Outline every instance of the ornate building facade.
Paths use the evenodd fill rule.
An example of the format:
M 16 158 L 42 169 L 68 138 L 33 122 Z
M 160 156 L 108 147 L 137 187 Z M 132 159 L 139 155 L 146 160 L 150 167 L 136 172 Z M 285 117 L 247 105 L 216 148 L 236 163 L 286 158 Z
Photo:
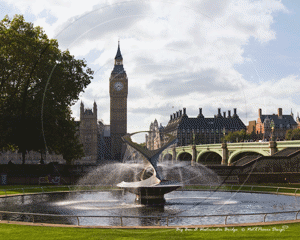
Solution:
M 242 130 L 246 130 L 246 127 L 237 114 L 236 108 L 234 108 L 234 113 L 231 117 L 231 112 L 229 109 L 227 117 L 225 112 L 221 116 L 221 108 L 218 109 L 218 114 L 211 118 L 205 118 L 202 112 L 202 108 L 199 108 L 199 113 L 197 117 L 192 118 L 187 115 L 185 107 L 184 109 L 170 115 L 170 119 L 166 127 L 161 128 L 160 136 L 160 145 L 163 145 L 167 138 L 164 134 L 172 134 L 173 136 L 177 136 L 178 141 L 176 145 L 181 146 L 191 145 L 219 143 L 222 141 L 222 137 L 229 132 L 232 132 Z M 154 136 L 158 135 L 158 132 L 155 127 L 150 125 L 150 132 L 153 128 L 153 132 L 146 136 L 146 144 L 150 147 L 154 146 Z
M 146 134 L 146 141 L 145 141 L 147 149 L 152 150 L 158 149 L 159 148 L 163 146 L 164 142 L 164 136 L 163 132 L 164 128 L 160 123 L 160 127 L 158 124 L 157 120 L 155 118 L 155 120 L 152 124 L 151 122 L 149 130 L 149 134 L 150 135 Z
M 261 139 L 270 140 L 272 136 L 276 140 L 284 140 L 285 138 L 286 131 L 290 129 L 294 129 L 298 127 L 298 123 L 294 120 L 293 113 L 289 115 L 283 115 L 282 112 L 282 108 L 278 108 L 278 110 L 277 114 L 273 114 L 265 115 L 262 114 L 262 109 L 259 109 L 258 114 L 259 115 L 256 124 L 256 134 L 261 136 L 260 137 Z
M 300 120 L 299 113 L 297 113 L 297 117 L 296 120 L 299 130 L 300 128 Z
M 127 106 L 128 84 L 128 78 L 123 66 L 123 58 L 121 54 L 120 48 L 120 44 L 118 42 L 118 48 L 117 53 L 115 57 L 115 63 L 109 81 L 110 105 L 110 121 L 111 143 L 111 156 L 113 160 L 122 160 L 125 151 L 125 147 L 121 138 L 123 136 L 127 134 Z
M 76 161 L 77 164 L 83 164 L 98 163 L 107 160 L 122 160 L 122 155 L 125 151 L 121 137 L 127 133 L 127 105 L 128 85 L 128 81 L 126 73 L 123 67 L 123 60 L 120 49 L 120 43 L 118 47 L 114 65 L 109 81 L 110 105 L 110 125 L 106 125 L 102 122 L 97 120 L 97 105 L 95 101 L 92 109 L 85 109 L 83 104 L 81 101 L 80 112 L 80 122 L 78 122 L 79 129 L 78 129 L 80 140 L 83 145 L 85 157 Z
M 98 136 L 99 132 L 97 120 L 97 106 L 96 102 L 94 102 L 93 109 L 94 110 L 86 108 L 85 110 L 84 105 L 81 101 L 80 110 L 80 122 L 79 133 L 80 141 L 83 145 L 83 148 L 85 156 L 80 160 L 83 162 L 92 163 L 96 163 L 96 162 L 98 158 Z

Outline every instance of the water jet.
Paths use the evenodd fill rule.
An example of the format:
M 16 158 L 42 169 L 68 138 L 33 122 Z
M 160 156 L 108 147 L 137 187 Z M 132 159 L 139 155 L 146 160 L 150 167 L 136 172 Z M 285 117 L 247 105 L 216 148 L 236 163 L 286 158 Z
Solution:
M 139 152 L 146 160 L 145 166 L 142 172 L 143 173 L 140 181 L 132 182 L 127 182 L 123 181 L 117 184 L 117 186 L 130 192 L 136 194 L 136 202 L 141 204 L 152 205 L 161 205 L 165 204 L 165 200 L 164 195 L 179 188 L 183 185 L 179 181 L 165 179 L 159 171 L 158 166 L 158 160 L 160 153 L 177 141 L 176 137 L 166 133 L 168 140 L 161 148 L 154 150 L 149 150 L 140 146 L 139 144 L 135 143 L 131 140 L 131 136 L 141 132 L 135 132 L 137 133 L 128 134 L 122 137 L 123 141 L 135 150 Z M 147 178 L 144 177 L 146 172 L 147 168 L 153 168 L 153 174 L 151 177 Z

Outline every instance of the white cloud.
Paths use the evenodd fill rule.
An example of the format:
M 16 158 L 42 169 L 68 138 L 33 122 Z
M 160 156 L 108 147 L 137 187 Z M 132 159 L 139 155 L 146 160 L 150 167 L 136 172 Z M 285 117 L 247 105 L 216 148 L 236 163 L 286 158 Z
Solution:
M 28 10 L 37 17 L 35 24 L 43 26 L 50 37 L 57 36 L 59 44 L 63 49 L 68 48 L 76 56 L 85 57 L 94 52 L 99 52 L 99 56 L 94 58 L 89 64 L 96 66 L 97 73 L 93 81 L 82 95 L 82 98 L 90 107 L 94 99 L 97 101 L 101 118 L 109 124 L 109 106 L 108 81 L 113 65 L 113 61 L 117 48 L 117 39 L 121 38 L 121 49 L 124 60 L 124 67 L 127 73 L 129 81 L 128 111 L 136 116 L 129 116 L 128 130 L 144 129 L 145 121 L 152 121 L 156 118 L 165 124 L 173 110 L 185 107 L 191 112 L 191 116 L 197 115 L 199 106 L 203 108 L 203 112 L 208 116 L 216 114 L 218 106 L 227 111 L 237 106 L 239 115 L 245 120 L 257 117 L 257 109 L 263 104 L 272 108 L 282 104 L 287 107 L 290 103 L 286 96 L 296 94 L 297 77 L 289 76 L 283 79 L 277 79 L 272 82 L 250 83 L 233 67 L 237 64 L 242 64 L 246 59 L 243 55 L 245 47 L 252 37 L 262 44 L 276 39 L 276 33 L 271 27 L 274 22 L 274 13 L 287 11 L 280 0 L 271 0 L 258 1 L 246 0 L 221 0 L 215 1 L 203 0 L 167 2 L 159 1 L 105 1 L 91 0 L 87 2 L 77 1 L 34 0 L 30 1 L 20 0 L 4 0 L 8 3 L 18 8 L 24 15 Z M 78 103 L 74 108 L 74 115 L 78 116 Z M 56 19 L 51 22 L 49 18 Z

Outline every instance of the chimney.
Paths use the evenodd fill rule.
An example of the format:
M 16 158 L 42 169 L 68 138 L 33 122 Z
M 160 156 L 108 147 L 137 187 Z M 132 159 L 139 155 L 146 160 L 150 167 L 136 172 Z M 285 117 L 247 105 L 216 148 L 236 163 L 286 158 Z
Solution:
M 232 117 L 234 118 L 238 117 L 237 113 L 237 109 L 236 108 L 232 109 L 234 110 L 234 113 Z
M 182 115 L 182 110 L 179 110 L 180 114 L 181 117 Z
M 183 115 L 186 115 L 186 108 L 183 108 Z
M 282 108 L 278 108 L 278 117 L 282 117 Z
M 231 112 L 232 111 L 228 110 L 228 118 L 231 118 Z
M 198 118 L 204 118 L 203 114 L 202 113 L 202 108 L 199 108 L 199 113 L 197 117 Z
M 172 120 L 172 113 L 170 116 L 170 120 Z
M 258 112 L 259 116 L 260 118 L 262 115 L 262 109 L 260 107 Z
M 223 112 L 223 117 L 226 118 L 226 112 Z
M 221 116 L 221 108 L 218 108 L 218 116 Z
M 176 115 L 177 119 L 179 116 L 179 112 L 177 110 Z
M 175 119 L 176 118 L 176 114 L 174 112 L 173 114 L 173 119 Z

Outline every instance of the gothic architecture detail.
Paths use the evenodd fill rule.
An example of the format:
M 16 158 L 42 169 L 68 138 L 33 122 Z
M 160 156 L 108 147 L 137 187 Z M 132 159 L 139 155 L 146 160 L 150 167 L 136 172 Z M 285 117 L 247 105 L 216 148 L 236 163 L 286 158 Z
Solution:
M 282 112 L 282 108 L 278 108 L 278 112 L 277 114 L 273 114 L 263 115 L 262 113 L 262 109 L 259 109 L 258 114 L 259 115 L 256 124 L 256 134 L 261 135 L 260 138 L 263 139 L 270 140 L 272 135 L 274 139 L 275 140 L 284 140 L 285 138 L 286 131 L 290 129 L 294 129 L 298 127 L 298 123 L 294 120 L 293 113 L 289 115 L 283 115 Z
M 115 63 L 109 81 L 110 105 L 110 130 L 111 136 L 111 156 L 113 160 L 122 160 L 122 155 L 125 151 L 123 142 L 121 138 L 123 136 L 127 133 L 127 106 L 128 84 L 128 79 L 125 71 L 123 65 L 123 58 L 121 54 L 120 48 L 120 44 L 118 42 L 118 48 L 117 53 L 115 57 Z
M 158 124 L 157 120 L 155 119 L 154 123 L 152 123 L 150 124 L 149 135 L 146 135 L 146 145 L 147 149 L 151 150 L 155 150 L 161 148 L 164 144 L 164 136 L 163 132 L 164 128 L 160 123 L 160 127 Z
M 296 120 L 298 127 L 296 128 L 300 128 L 300 122 L 299 111 L 297 114 Z
M 98 157 L 97 156 L 97 148 L 98 150 L 97 141 L 98 130 L 97 117 L 97 106 L 96 102 L 94 102 L 93 109 L 94 110 L 86 108 L 85 110 L 84 105 L 81 101 L 80 110 L 80 126 L 79 128 L 80 140 L 83 145 L 84 152 L 85 156 L 83 160 L 87 161 L 89 163 L 96 163 Z

